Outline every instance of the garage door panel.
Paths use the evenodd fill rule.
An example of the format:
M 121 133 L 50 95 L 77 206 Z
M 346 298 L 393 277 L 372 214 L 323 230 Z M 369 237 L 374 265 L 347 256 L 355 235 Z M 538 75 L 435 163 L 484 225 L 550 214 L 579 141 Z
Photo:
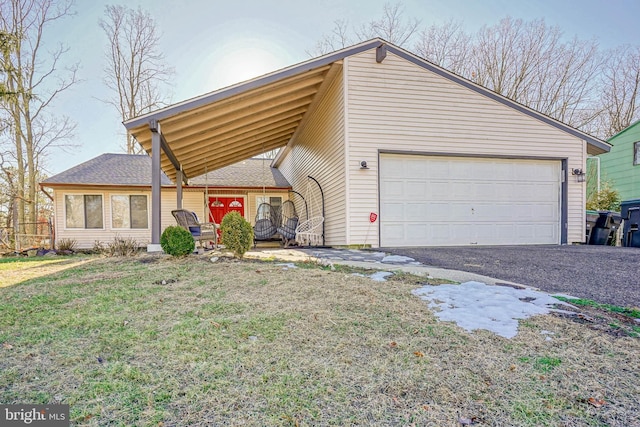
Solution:
M 380 168 L 381 191 L 380 242 L 382 246 L 408 246 L 531 244 L 558 244 L 560 239 L 560 161 L 439 157 L 412 155 L 381 155 Z
M 427 196 L 428 192 L 427 191 L 427 183 L 424 181 L 408 180 L 405 184 L 403 195 L 407 196 L 413 200 L 417 199 L 420 200 L 424 200 Z
M 448 203 L 431 202 L 428 206 L 428 212 L 423 220 L 428 218 L 429 222 L 446 221 L 451 217 L 450 207 Z
M 436 159 L 434 161 L 430 162 L 428 167 L 425 166 L 421 159 L 415 161 L 422 163 L 422 167 L 426 172 L 427 178 L 436 180 L 438 179 L 446 181 L 452 176 L 452 172 L 449 167 L 449 162 L 444 160 Z
M 404 203 L 391 203 L 387 202 L 381 204 L 381 212 L 385 212 L 385 216 L 387 217 L 387 221 L 391 224 L 397 222 L 404 221 Z
M 415 222 L 424 223 L 424 219 L 426 218 L 429 213 L 429 204 L 426 202 L 417 202 L 413 203 L 405 203 L 405 220 L 409 222 Z
M 405 198 L 404 191 L 404 182 L 401 180 L 395 180 L 389 179 L 381 182 L 381 193 L 387 195 L 386 200 L 402 200 Z

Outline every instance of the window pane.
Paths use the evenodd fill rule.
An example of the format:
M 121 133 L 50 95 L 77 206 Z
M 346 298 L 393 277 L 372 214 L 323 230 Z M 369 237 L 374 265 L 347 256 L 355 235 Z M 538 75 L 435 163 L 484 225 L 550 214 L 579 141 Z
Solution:
M 640 141 L 634 143 L 634 165 L 640 165 Z
M 273 208 L 274 207 L 279 208 L 282 204 L 282 198 L 280 197 L 270 197 L 270 199 L 269 201 Z
M 86 195 L 84 199 L 85 204 L 86 228 L 103 228 L 103 217 L 102 196 L 98 195 Z
M 66 220 L 65 224 L 67 228 L 84 228 L 84 197 L 81 195 L 65 195 Z
M 130 197 L 130 208 L 131 224 L 131 228 L 142 229 L 148 228 L 148 214 L 147 195 L 135 195 Z
M 272 216 L 273 216 L 272 220 L 278 225 L 281 221 L 281 214 L 282 198 L 280 197 L 270 197 L 270 203 L 272 207 Z
M 112 195 L 111 198 L 111 204 L 112 228 L 130 228 L 129 213 L 129 196 L 125 195 Z

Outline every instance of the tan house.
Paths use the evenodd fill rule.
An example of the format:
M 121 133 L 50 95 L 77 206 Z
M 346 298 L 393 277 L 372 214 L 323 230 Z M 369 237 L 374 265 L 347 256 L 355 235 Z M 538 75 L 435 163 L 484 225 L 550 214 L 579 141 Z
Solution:
M 151 250 L 157 250 L 160 233 L 168 220 L 164 206 L 166 197 L 161 170 L 176 184 L 177 202 L 191 207 L 189 179 L 270 150 L 281 149 L 273 165 L 294 189 L 304 194 L 321 190 L 323 210 L 316 205 L 309 209 L 325 218 L 324 241 L 325 245 L 418 246 L 536 244 L 565 244 L 585 240 L 585 184 L 582 178 L 587 156 L 610 151 L 607 143 L 488 90 L 381 39 L 374 39 L 270 74 L 167 107 L 123 123 L 151 157 Z M 318 184 L 315 190 L 309 176 Z
M 56 240 L 65 239 L 76 240 L 78 248 L 92 248 L 96 242 L 109 243 L 116 237 L 135 239 L 142 247 L 151 242 L 151 158 L 146 155 L 104 154 L 44 180 L 40 186 L 53 190 L 54 208 L 54 225 Z M 253 224 L 258 204 L 266 201 L 277 207 L 289 198 L 291 187 L 278 170 L 269 166 L 271 160 L 247 159 L 238 163 L 194 178 L 184 190 L 182 202 L 184 208 L 194 211 L 202 221 L 215 220 L 218 224 L 228 211 L 238 211 Z M 163 173 L 162 178 L 162 228 L 176 224 L 171 212 L 177 205 L 176 187 Z

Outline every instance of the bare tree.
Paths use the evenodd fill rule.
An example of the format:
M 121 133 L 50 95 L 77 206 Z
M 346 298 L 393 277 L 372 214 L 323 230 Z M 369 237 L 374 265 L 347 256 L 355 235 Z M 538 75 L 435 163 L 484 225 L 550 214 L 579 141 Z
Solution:
M 603 137 L 610 137 L 620 132 L 640 118 L 640 46 L 633 47 L 626 45 L 608 52 L 606 62 L 602 70 L 602 76 L 601 99 L 603 103 L 602 108 L 606 113 L 602 117 L 602 129 Z
M 562 41 L 563 34 L 557 26 L 549 27 L 542 19 L 526 22 L 507 17 L 494 26 L 482 28 L 475 37 L 471 58 L 468 78 L 509 98 L 575 127 L 583 128 L 595 120 L 594 110 L 590 108 L 594 102 L 595 90 L 594 80 L 597 75 L 601 62 L 596 43 L 592 41 L 582 41 L 575 38 L 567 42 Z
M 312 49 L 306 51 L 308 55 L 312 57 L 324 55 L 324 54 L 345 48 L 353 43 L 352 38 L 349 34 L 348 23 L 346 20 L 336 20 L 334 23 L 334 27 L 330 34 L 325 34 L 316 44 Z
M 53 103 L 61 93 L 77 82 L 76 76 L 77 64 L 65 69 L 60 62 L 67 49 L 61 45 L 52 50 L 43 48 L 44 35 L 48 25 L 69 15 L 73 1 L 35 0 L 7 0 L 0 2 L 0 33 L 11 35 L 11 43 L 3 49 L 0 68 L 6 71 L 6 90 L 12 95 L 4 98 L 0 104 L 9 126 L 1 135 L 0 143 L 10 157 L 15 176 L 13 184 L 16 188 L 19 222 L 33 224 L 37 223 L 38 205 L 38 179 L 45 153 L 54 147 L 64 145 L 75 126 L 66 118 L 54 117 L 51 113 Z
M 404 15 L 404 7 L 401 3 L 391 4 L 386 2 L 383 8 L 383 13 L 381 18 L 377 20 L 373 20 L 366 24 L 361 25 L 356 31 L 357 39 L 364 40 L 379 37 L 389 42 L 402 47 L 408 46 L 416 33 L 421 22 L 416 18 L 410 19 L 406 19 Z
M 433 25 L 419 33 L 419 39 L 415 46 L 415 52 L 419 55 L 433 63 L 455 73 L 462 75 L 469 75 L 468 70 L 470 58 L 471 36 L 464 32 L 462 23 L 451 20 L 441 25 Z
M 107 48 L 104 83 L 115 93 L 113 97 L 104 101 L 114 106 L 124 121 L 165 105 L 168 97 L 161 92 L 161 85 L 169 82 L 175 71 L 164 64 L 164 57 L 159 50 L 159 37 L 156 31 L 156 24 L 150 14 L 139 8 L 134 10 L 124 6 L 107 5 L 105 9 L 105 19 L 101 19 L 99 23 L 110 41 Z M 140 151 L 131 135 L 127 135 L 126 146 L 127 153 L 136 153 Z
M 405 18 L 404 11 L 404 6 L 400 3 L 394 4 L 386 3 L 383 7 L 383 12 L 381 18 L 361 25 L 350 31 L 348 22 L 344 20 L 338 20 L 334 21 L 334 27 L 330 34 L 324 35 L 319 42 L 317 42 L 313 49 L 306 52 L 311 56 L 319 56 L 340 49 L 357 42 L 379 37 L 399 46 L 408 46 L 417 32 L 421 21 L 414 18 L 410 19 Z

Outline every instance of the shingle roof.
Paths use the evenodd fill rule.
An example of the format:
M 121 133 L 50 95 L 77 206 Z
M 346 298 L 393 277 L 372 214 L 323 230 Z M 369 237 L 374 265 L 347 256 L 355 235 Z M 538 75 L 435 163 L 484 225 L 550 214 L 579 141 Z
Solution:
M 202 185 L 232 187 L 258 187 L 281 188 L 290 188 L 291 186 L 278 169 L 272 168 L 270 159 L 261 159 L 251 158 L 240 162 L 208 173 L 194 178 L 190 179 L 190 184 L 195 185 Z
M 107 153 L 94 158 L 44 180 L 41 184 L 76 184 L 85 185 L 89 184 L 100 185 L 151 186 L 151 157 L 147 155 L 140 155 L 118 154 Z M 162 172 L 161 181 L 161 185 L 172 185 L 172 183 L 166 175 Z
M 114 154 L 110 153 L 101 155 L 44 180 L 42 185 L 61 184 L 75 185 L 136 186 L 151 186 L 151 157 L 147 155 Z M 271 160 L 248 159 L 190 180 L 190 184 L 195 186 L 228 187 L 253 187 L 290 188 L 291 186 L 278 169 L 270 167 Z M 166 175 L 162 172 L 161 181 L 162 186 L 169 186 L 174 185 Z

